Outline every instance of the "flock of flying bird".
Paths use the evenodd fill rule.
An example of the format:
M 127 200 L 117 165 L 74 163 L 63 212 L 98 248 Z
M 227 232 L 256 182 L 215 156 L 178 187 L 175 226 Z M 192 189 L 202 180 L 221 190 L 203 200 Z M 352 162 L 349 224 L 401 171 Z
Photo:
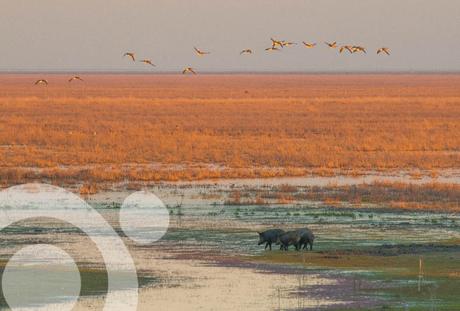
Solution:
M 339 46 L 335 41 L 333 42 L 323 42 L 331 49 L 338 49 L 339 53 L 341 54 L 347 50 L 350 54 L 358 53 L 362 53 L 367 54 L 367 51 L 365 47 L 357 45 L 343 45 Z M 278 40 L 270 37 L 271 42 L 271 46 L 264 50 L 268 52 L 281 51 L 283 48 L 292 46 L 297 45 L 297 43 L 283 40 Z M 123 54 L 123 57 L 128 57 L 134 62 L 139 62 L 153 67 L 157 66 L 149 59 L 142 59 L 138 61 L 136 60 L 136 56 L 134 52 L 127 52 Z M 390 55 L 390 49 L 387 47 L 382 47 L 377 49 L 376 54 L 383 54 Z M 195 47 L 194 48 L 196 55 L 201 57 L 207 55 L 211 54 L 210 52 L 201 50 Z M 196 70 L 191 67 L 186 67 L 182 70 L 182 74 L 186 74 L 189 73 L 193 74 L 197 74 Z M 316 47 L 318 43 L 311 43 L 302 41 L 302 45 L 307 49 L 311 49 Z M 82 82 L 84 81 L 81 77 L 77 76 L 72 76 L 68 81 L 69 83 L 77 80 Z M 240 52 L 240 55 L 253 54 L 253 49 L 245 49 Z M 43 84 L 48 86 L 48 81 L 45 79 L 40 79 L 35 82 L 35 85 Z

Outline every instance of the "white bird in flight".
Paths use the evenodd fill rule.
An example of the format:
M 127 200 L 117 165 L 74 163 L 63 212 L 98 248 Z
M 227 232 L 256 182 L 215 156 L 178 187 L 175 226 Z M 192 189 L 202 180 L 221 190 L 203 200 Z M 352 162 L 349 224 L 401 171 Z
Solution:
M 183 69 L 182 74 L 191 73 L 195 75 L 196 73 L 196 71 L 191 67 L 187 67 Z
M 351 46 L 349 45 L 343 45 L 345 46 L 341 46 L 339 50 L 339 53 L 341 53 L 345 50 L 349 51 L 352 55 L 353 51 L 353 50 Z
M 196 53 L 198 56 L 202 56 L 210 54 L 210 52 L 206 52 L 199 49 L 195 47 L 194 48 L 194 49 Z
M 313 48 L 318 44 L 314 43 L 308 43 L 304 41 L 302 42 L 305 47 L 308 48 Z
M 45 79 L 41 79 L 37 80 L 34 84 L 35 85 L 39 85 L 41 84 L 48 85 L 48 81 Z
M 133 60 L 131 61 L 135 62 L 135 53 L 131 52 L 127 52 L 122 56 L 124 57 L 128 56 Z
M 281 40 L 282 47 L 286 47 L 285 46 L 287 47 L 298 44 L 294 42 L 282 41 Z
M 283 42 L 275 39 L 274 38 L 270 38 L 270 39 L 272 42 L 272 48 L 276 48 L 277 46 L 282 47 L 283 47 Z
M 274 51 L 281 51 L 277 48 L 272 46 L 273 47 L 266 48 L 265 51 L 273 52 Z
M 84 81 L 81 77 L 77 76 L 75 76 L 71 77 L 68 81 L 69 83 L 75 80 L 80 80 L 78 81 L 84 82 Z
M 390 55 L 389 48 L 383 47 L 381 49 L 380 47 L 377 51 L 377 54 L 384 53 L 388 55 Z
M 366 49 L 364 47 L 360 46 L 352 46 L 351 48 L 353 52 L 354 53 L 358 52 L 362 52 L 366 54 L 367 54 Z
M 156 65 L 152 63 L 153 62 L 149 59 L 145 59 L 138 61 L 141 62 L 145 64 L 152 65 L 150 66 L 156 67 Z
M 245 54 L 251 54 L 254 52 L 250 49 L 245 49 L 241 51 L 240 54 L 240 55 Z

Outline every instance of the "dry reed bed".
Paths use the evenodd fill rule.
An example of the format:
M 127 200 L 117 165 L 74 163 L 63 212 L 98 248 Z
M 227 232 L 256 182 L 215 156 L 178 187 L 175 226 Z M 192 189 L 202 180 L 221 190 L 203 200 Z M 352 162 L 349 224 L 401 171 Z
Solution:
M 460 184 L 453 184 L 431 183 L 418 185 L 414 184 L 390 182 L 376 182 L 369 184 L 362 184 L 341 186 L 335 185 L 321 186 L 295 186 L 286 184 L 269 188 L 257 188 L 245 187 L 241 189 L 233 190 L 228 194 L 227 205 L 249 205 L 253 204 L 260 205 L 274 203 L 296 203 L 308 201 L 321 202 L 327 206 L 337 207 L 374 208 L 385 208 L 409 210 L 427 210 L 441 212 L 460 212 Z
M 37 87 L 30 85 L 38 75 L 0 75 L 0 170 L 2 183 L 44 178 L 74 181 L 166 180 L 230 177 L 261 177 L 295 175 L 328 170 L 360 171 L 373 170 L 439 170 L 460 168 L 460 75 L 208 75 L 192 77 L 172 75 L 87 75 L 84 83 L 68 85 L 64 75 L 49 75 L 49 87 Z M 158 163 L 165 167 L 123 169 L 125 163 L 151 164 Z

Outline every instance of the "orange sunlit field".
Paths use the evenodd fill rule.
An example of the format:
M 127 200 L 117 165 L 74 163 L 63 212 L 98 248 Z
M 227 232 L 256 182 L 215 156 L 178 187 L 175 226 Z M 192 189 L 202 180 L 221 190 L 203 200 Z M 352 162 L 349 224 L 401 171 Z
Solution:
M 68 75 L 0 75 L 0 165 L 1 183 L 8 184 L 33 180 L 51 180 L 57 182 L 114 182 L 130 180 L 146 181 L 238 177 L 258 177 L 337 173 L 352 174 L 365 171 L 405 171 L 413 169 L 433 172 L 460 168 L 460 75 L 206 75 L 188 76 L 166 75 L 82 75 L 86 82 L 67 82 Z M 35 79 L 46 77 L 50 86 L 33 86 Z

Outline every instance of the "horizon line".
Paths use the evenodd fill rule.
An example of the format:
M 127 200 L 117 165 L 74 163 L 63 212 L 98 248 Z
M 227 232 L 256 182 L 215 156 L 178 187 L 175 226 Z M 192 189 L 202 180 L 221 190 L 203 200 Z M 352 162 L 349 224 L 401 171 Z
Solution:
M 386 75 L 391 74 L 398 75 L 402 75 L 406 74 L 411 75 L 431 75 L 440 74 L 444 75 L 455 74 L 460 74 L 460 70 L 444 71 L 419 70 L 385 71 L 370 71 L 364 70 L 362 71 L 198 71 L 198 75 L 309 75 L 307 74 L 316 75 L 348 75 L 352 74 L 365 75 Z M 134 71 L 112 70 L 66 70 L 0 70 L 0 75 L 17 74 L 103 74 L 124 75 L 122 74 L 131 75 L 182 75 L 181 71 Z

